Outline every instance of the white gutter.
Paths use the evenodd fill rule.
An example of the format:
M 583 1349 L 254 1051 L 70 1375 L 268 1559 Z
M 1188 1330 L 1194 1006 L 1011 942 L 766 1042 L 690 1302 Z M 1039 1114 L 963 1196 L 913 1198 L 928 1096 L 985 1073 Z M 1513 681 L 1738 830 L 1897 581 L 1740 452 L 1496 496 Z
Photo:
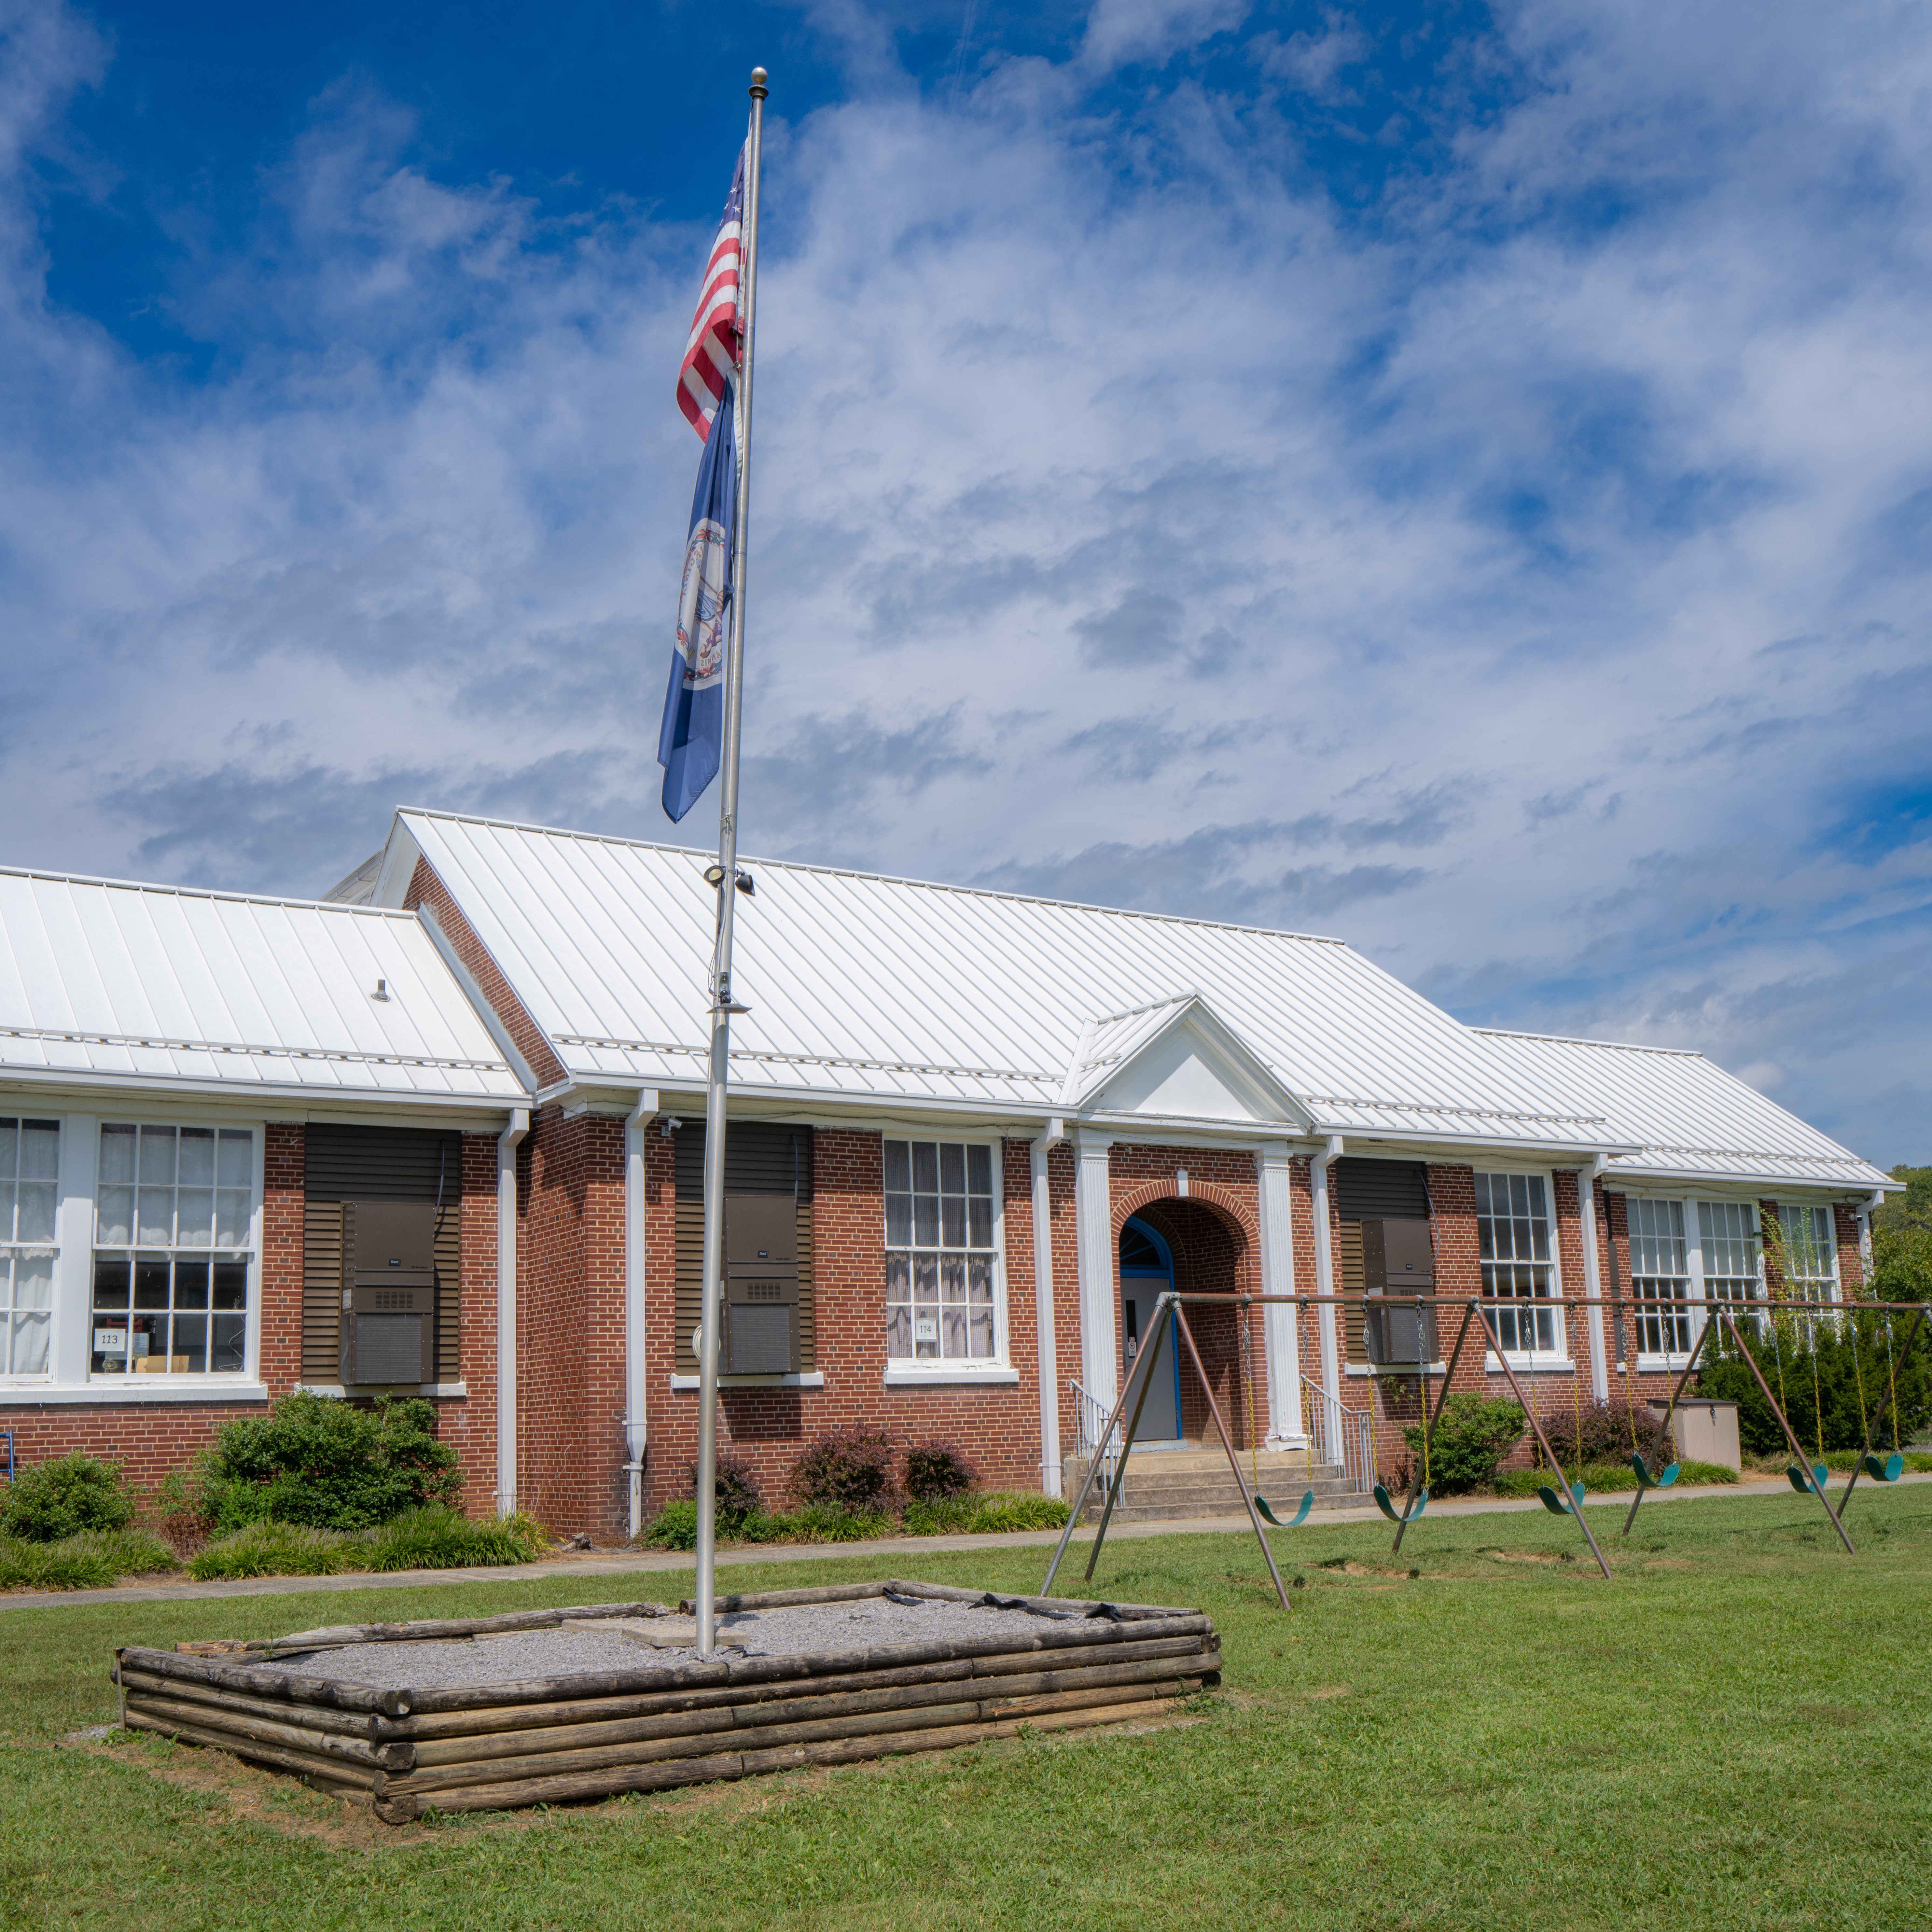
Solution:
M 1577 1169 L 1580 1230 L 1583 1258 L 1584 1294 L 1594 1301 L 1602 1295 L 1594 1202 L 1594 1182 L 1610 1167 L 1609 1155 L 1599 1151 L 1591 1164 Z M 1608 1369 L 1603 1307 L 1599 1304 L 1584 1311 L 1594 1400 L 1602 1402 L 1608 1400 Z
M 1344 1152 L 1345 1137 L 1334 1134 L 1327 1139 L 1324 1150 L 1311 1162 L 1311 1172 L 1317 1292 L 1324 1298 L 1335 1294 L 1333 1249 L 1329 1206 L 1328 1168 Z M 1323 1386 L 1332 1401 L 1340 1402 L 1341 1374 L 1335 1307 L 1331 1300 L 1321 1302 L 1318 1325 Z
M 658 1112 L 658 1098 L 656 1089 L 640 1089 L 635 1106 L 625 1117 L 625 1200 L 624 1307 L 626 1386 L 625 1432 L 629 1501 L 629 1534 L 634 1539 L 643 1528 L 644 1471 L 647 1439 L 648 1376 L 646 1360 L 646 1128 Z
M 1046 1497 L 1061 1499 L 1063 1486 L 1060 1451 L 1048 1160 L 1050 1149 L 1065 1138 L 1064 1120 L 1055 1117 L 1048 1121 L 1046 1132 L 1029 1142 L 1032 1195 L 1033 1246 L 1042 1456 L 1042 1490 Z
M 529 1132 L 530 1115 L 526 1108 L 512 1111 L 510 1126 L 498 1137 L 496 1298 L 497 1390 L 497 1508 L 500 1517 L 513 1516 L 518 1509 L 517 1400 L 518 1330 L 517 1150 Z

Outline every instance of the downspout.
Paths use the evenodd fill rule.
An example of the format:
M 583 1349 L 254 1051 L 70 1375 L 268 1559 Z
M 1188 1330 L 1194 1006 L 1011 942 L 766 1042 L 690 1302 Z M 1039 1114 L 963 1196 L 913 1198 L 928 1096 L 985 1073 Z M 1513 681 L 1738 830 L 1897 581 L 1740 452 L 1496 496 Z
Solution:
M 1344 1150 L 1344 1136 L 1329 1136 L 1324 1151 L 1310 1162 L 1318 1295 L 1327 1298 L 1335 1294 L 1332 1238 L 1329 1205 L 1328 1169 Z M 1324 1298 L 1321 1303 L 1318 1324 L 1323 1386 L 1332 1402 L 1340 1403 L 1341 1374 L 1335 1305 Z
M 1886 1197 L 1883 1190 L 1874 1190 L 1858 1210 L 1858 1246 L 1862 1273 L 1861 1293 L 1864 1298 L 1870 1298 L 1873 1294 L 1873 1275 L 1874 1266 L 1870 1215 L 1883 1207 Z
M 625 1118 L 625 1209 L 624 1303 L 626 1380 L 625 1424 L 630 1537 L 634 1540 L 643 1528 L 644 1474 L 647 1437 L 648 1377 L 646 1361 L 646 1129 L 658 1110 L 656 1089 L 641 1089 L 635 1106 Z
M 1602 1305 L 1594 1198 L 1594 1182 L 1609 1167 L 1609 1156 L 1599 1151 L 1590 1165 L 1577 1169 L 1580 1234 L 1582 1245 L 1584 1292 L 1592 1304 L 1585 1310 L 1585 1325 L 1588 1341 L 1593 1400 L 1600 1402 L 1608 1400 L 1608 1362 L 1605 1339 L 1604 1310 Z
M 1029 1142 L 1032 1197 L 1033 1249 L 1042 1457 L 1042 1488 L 1044 1496 L 1061 1499 L 1063 1486 L 1060 1451 L 1048 1160 L 1051 1148 L 1064 1140 L 1064 1120 L 1057 1117 L 1048 1120 L 1046 1131 Z
M 513 1109 L 508 1127 L 497 1139 L 496 1370 L 497 1508 L 500 1517 L 512 1516 L 518 1509 L 517 1400 L 518 1334 L 517 1150 L 529 1132 L 530 1117 L 527 1108 Z

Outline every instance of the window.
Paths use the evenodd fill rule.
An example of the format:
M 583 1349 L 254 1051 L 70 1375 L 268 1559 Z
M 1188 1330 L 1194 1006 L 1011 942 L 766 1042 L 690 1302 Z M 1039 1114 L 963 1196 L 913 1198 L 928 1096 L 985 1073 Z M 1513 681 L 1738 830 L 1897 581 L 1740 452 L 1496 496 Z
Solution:
M 247 1310 L 252 1245 L 254 1138 L 250 1130 L 105 1124 L 100 1132 L 93 1278 L 91 1366 L 94 1375 L 237 1373 L 245 1369 Z
M 888 1139 L 884 1142 L 887 1352 L 890 1360 L 940 1362 L 994 1360 L 997 1353 L 994 1225 L 992 1149 L 987 1145 Z
M 1697 1203 L 1701 1242 L 1704 1294 L 1707 1300 L 1732 1304 L 1733 1318 L 1749 1318 L 1747 1310 L 1759 1298 L 1760 1286 L 1757 1227 L 1754 1207 L 1746 1202 L 1702 1201 Z
M 1829 1207 L 1781 1204 L 1778 1209 L 1781 1268 L 1786 1296 L 1800 1301 L 1834 1302 L 1840 1299 L 1836 1243 Z M 1811 1317 L 1802 1316 L 1798 1318 L 1808 1346 Z
M 1522 1305 L 1486 1310 L 1492 1344 L 1500 1351 L 1512 1355 L 1561 1354 L 1561 1328 L 1552 1300 L 1553 1273 L 1546 1181 L 1541 1174 L 1478 1173 L 1474 1177 L 1480 1253 L 1485 1296 L 1514 1299 Z
M 39 1376 L 48 1372 L 52 1300 L 59 1136 L 58 1121 L 0 1116 L 0 1376 Z
M 1690 1277 L 1683 1202 L 1632 1198 L 1628 1200 L 1628 1236 L 1634 1297 L 1636 1301 L 1640 1354 L 1653 1355 L 1688 1354 L 1692 1346 L 1692 1326 L 1689 1303 Z

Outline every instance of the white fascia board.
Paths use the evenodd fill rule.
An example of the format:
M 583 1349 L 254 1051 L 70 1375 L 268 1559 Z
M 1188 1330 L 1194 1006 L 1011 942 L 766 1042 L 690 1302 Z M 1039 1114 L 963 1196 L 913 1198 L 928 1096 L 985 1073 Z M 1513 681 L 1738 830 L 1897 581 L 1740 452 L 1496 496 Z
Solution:
M 338 1102 L 342 1107 L 404 1111 L 413 1108 L 439 1112 L 466 1110 L 478 1114 L 530 1104 L 526 1094 L 436 1094 L 433 1091 L 357 1088 L 278 1082 L 194 1078 L 180 1075 L 130 1076 L 125 1072 L 40 1069 L 13 1070 L 0 1066 L 0 1085 L 13 1092 L 44 1091 L 51 1096 L 82 1092 L 122 1097 L 130 1105 L 152 1104 L 154 1096 L 166 1094 L 192 1096 L 198 1106 L 218 1105 L 260 1114 L 272 1106 L 279 1118 L 289 1118 L 290 1108 L 302 1111 Z
M 527 1105 L 538 1084 L 534 1072 L 524 1058 L 502 1020 L 486 998 L 430 908 L 425 906 L 418 908 L 416 916 L 451 976 L 524 1090 L 517 1104 Z
M 399 810 L 394 816 L 372 896 L 371 904 L 394 909 L 401 909 L 418 861 L 422 856 L 421 847 Z
M 1694 1192 L 1712 1198 L 1731 1196 L 1754 1200 L 1766 1198 L 1794 1200 L 1801 1196 L 1816 1196 L 1822 1202 L 1854 1205 L 1868 1201 L 1874 1186 L 1853 1180 L 1750 1174 L 1686 1169 L 1610 1168 L 1600 1177 L 1606 1192 L 1677 1198 Z M 1905 1184 L 1891 1181 L 1886 1192 L 1904 1192 Z
M 1390 1137 L 1342 1125 L 1316 1128 L 1317 1135 L 1338 1134 L 1346 1141 L 1348 1154 L 1376 1158 L 1402 1159 L 1449 1165 L 1472 1165 L 1473 1156 L 1497 1161 L 1573 1168 L 1588 1163 L 1598 1151 L 1612 1154 L 1634 1150 L 1611 1140 L 1557 1141 L 1474 1136 L 1430 1139 Z M 1607 1184 L 1613 1176 L 1607 1169 L 1604 1177 Z

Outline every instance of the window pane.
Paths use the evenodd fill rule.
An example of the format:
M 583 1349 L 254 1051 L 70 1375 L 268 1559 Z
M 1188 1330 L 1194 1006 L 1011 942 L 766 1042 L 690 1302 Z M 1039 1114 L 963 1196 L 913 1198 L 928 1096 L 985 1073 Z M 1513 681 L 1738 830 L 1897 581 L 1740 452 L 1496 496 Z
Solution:
M 134 1267 L 134 1306 L 138 1310 L 166 1310 L 170 1304 L 170 1264 L 166 1259 L 137 1256 Z
M 211 1317 L 212 1328 L 208 1369 L 214 1372 L 238 1372 L 245 1367 L 245 1318 L 243 1315 L 216 1313 Z
M 941 1238 L 944 1245 L 950 1248 L 964 1247 L 966 1240 L 966 1201 L 962 1195 L 950 1194 L 942 1196 Z
M 939 1232 L 938 1199 L 936 1195 L 921 1193 L 914 1196 L 914 1242 L 922 1247 L 938 1245 Z
M 914 1257 L 914 1302 L 913 1310 L 914 1352 L 916 1359 L 938 1359 L 940 1354 L 940 1324 L 937 1258 L 929 1256 Z
M 138 1178 L 141 1184 L 172 1186 L 175 1176 L 176 1138 L 173 1129 L 143 1126 L 140 1132 Z
M 968 1358 L 969 1349 L 969 1339 L 967 1310 L 962 1303 L 958 1305 L 946 1305 L 942 1312 L 944 1359 L 952 1360 Z
M 884 1143 L 884 1185 L 887 1190 L 910 1192 L 911 1187 L 910 1154 L 907 1142 L 888 1139 Z
M 212 1306 L 218 1310 L 238 1310 L 246 1309 L 248 1267 L 245 1261 L 216 1262 L 212 1269 Z
M 887 1312 L 886 1336 L 888 1357 L 891 1359 L 908 1359 L 913 1355 L 910 1307 L 902 1304 L 890 1306 Z
M 180 1130 L 178 1180 L 181 1186 L 212 1186 L 214 1180 L 214 1132 L 210 1129 L 189 1127 Z
M 11 1356 L 8 1372 L 21 1376 L 46 1373 L 51 1316 L 43 1313 L 17 1313 L 12 1318 Z
M 134 1178 L 136 1130 L 130 1126 L 104 1125 L 100 1144 L 100 1180 L 104 1183 L 130 1183 Z
M 910 1274 L 908 1258 L 903 1254 L 890 1253 L 886 1257 L 887 1300 L 890 1302 L 908 1301 L 910 1296 Z
M 10 1185 L 16 1175 L 19 1159 L 19 1124 L 16 1118 L 0 1118 L 0 1185 Z
M 50 1180 L 22 1180 L 19 1186 L 17 1233 L 16 1238 L 22 1242 L 52 1242 L 55 1238 L 56 1184 Z M 4 1208 L 4 1199 L 0 1199 L 0 1208 Z
M 213 1244 L 214 1192 L 212 1188 L 184 1186 L 178 1192 L 176 1200 L 178 1246 L 206 1248 Z
M 975 1194 L 990 1196 L 992 1191 L 992 1172 L 991 1149 L 982 1144 L 974 1144 L 967 1150 L 968 1190 Z
M 937 1143 L 920 1142 L 910 1143 L 914 1178 L 913 1185 L 915 1192 L 937 1192 L 938 1189 L 938 1150 Z
M 220 1189 L 216 1196 L 218 1209 L 215 1244 L 226 1247 L 247 1246 L 250 1238 L 250 1215 L 251 1197 L 248 1191 Z
M 175 1318 L 172 1340 L 172 1367 L 179 1372 L 206 1372 L 207 1364 L 207 1324 L 209 1318 L 204 1313 L 178 1314 Z
M 253 1188 L 253 1132 L 245 1130 L 221 1130 L 220 1136 L 218 1182 L 220 1186 Z
M 172 1244 L 172 1190 L 143 1186 L 139 1190 L 136 1240 L 141 1244 L 163 1246 Z
M 58 1123 L 30 1119 L 22 1122 L 20 1172 L 21 1179 L 54 1180 L 58 1172 Z M 0 1155 L 0 1174 L 8 1169 L 3 1155 Z
M 206 1309 L 208 1304 L 208 1265 L 206 1262 L 183 1260 L 176 1264 L 174 1288 L 174 1305 L 176 1309 Z
M 97 1314 L 93 1318 L 90 1371 L 99 1375 L 128 1372 L 129 1364 L 128 1316 L 124 1311 Z
M 102 1186 L 98 1198 L 97 1243 L 104 1246 L 124 1246 L 130 1244 L 134 1190 L 128 1186 Z
M 167 1317 L 164 1314 L 158 1316 L 136 1315 L 131 1321 L 129 1340 L 130 1359 L 134 1372 L 156 1372 L 159 1370 L 143 1370 L 140 1365 L 148 1359 L 164 1355 Z
M 976 1249 L 989 1248 L 992 1244 L 992 1204 L 990 1198 L 975 1196 L 969 1201 L 968 1226 L 968 1244 Z
M 912 1198 L 909 1192 L 889 1192 L 886 1197 L 886 1240 L 889 1244 L 897 1246 L 909 1244 L 912 1238 Z
M 126 1309 L 129 1304 L 130 1264 L 124 1258 L 96 1257 L 94 1274 L 94 1306 L 98 1309 Z
M 17 1256 L 14 1262 L 14 1305 L 16 1309 L 34 1310 L 50 1309 L 52 1304 L 52 1281 L 53 1258 L 50 1254 Z
M 940 1184 L 943 1192 L 959 1195 L 965 1191 L 964 1148 L 958 1143 L 945 1143 L 940 1146 Z
M 948 1304 L 963 1303 L 965 1298 L 965 1262 L 963 1257 L 951 1255 L 941 1256 L 940 1262 L 941 1299 Z

